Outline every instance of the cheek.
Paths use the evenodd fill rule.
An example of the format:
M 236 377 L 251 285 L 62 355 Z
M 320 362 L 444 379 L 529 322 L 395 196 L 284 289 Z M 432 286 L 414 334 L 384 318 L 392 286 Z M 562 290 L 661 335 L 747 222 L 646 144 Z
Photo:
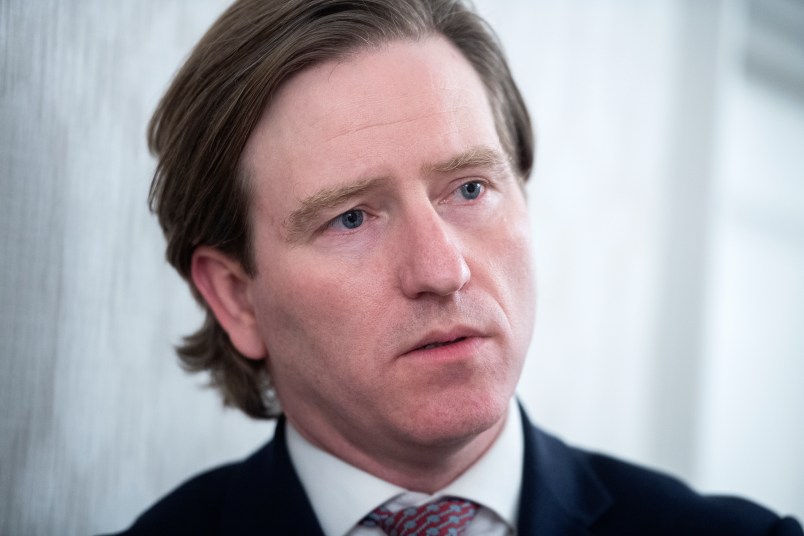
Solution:
M 357 356 L 366 355 L 375 344 L 372 336 L 378 332 L 377 323 L 381 322 L 382 304 L 387 302 L 378 293 L 377 277 L 371 277 L 370 272 L 356 270 L 353 266 L 313 259 L 281 263 L 275 262 L 271 275 L 260 281 L 258 315 L 261 334 L 273 362 L 280 367 L 286 364 L 291 367 L 310 369 L 327 369 L 334 375 L 345 373 Z
M 500 304 L 510 324 L 510 328 L 519 346 L 527 347 L 531 336 L 535 314 L 536 299 L 534 270 L 529 235 L 529 225 L 526 213 L 514 218 L 509 218 L 501 222 L 500 232 L 493 238 L 484 242 L 492 249 L 484 251 L 483 255 L 498 295 Z

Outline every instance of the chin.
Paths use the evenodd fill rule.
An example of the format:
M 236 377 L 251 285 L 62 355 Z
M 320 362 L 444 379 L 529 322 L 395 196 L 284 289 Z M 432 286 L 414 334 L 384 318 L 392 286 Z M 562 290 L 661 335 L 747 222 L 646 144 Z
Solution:
M 512 394 L 491 394 L 468 396 L 456 396 L 448 394 L 440 396 L 426 404 L 419 404 L 416 411 L 410 413 L 409 429 L 414 441 L 420 445 L 439 446 L 447 446 L 469 441 L 492 428 L 506 416 L 509 401 Z

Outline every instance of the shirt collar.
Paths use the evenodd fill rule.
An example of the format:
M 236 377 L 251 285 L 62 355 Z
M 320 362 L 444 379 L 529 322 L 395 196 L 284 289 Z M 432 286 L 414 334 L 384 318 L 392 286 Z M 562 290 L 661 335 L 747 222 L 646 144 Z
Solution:
M 287 421 L 287 445 L 291 460 L 325 534 L 340 535 L 345 534 L 366 515 L 378 506 L 406 492 L 405 489 L 380 479 L 349 464 L 311 444 Z M 429 497 L 422 494 L 421 503 L 443 496 L 457 496 L 471 500 L 491 510 L 511 526 L 515 526 L 521 485 L 524 443 L 521 417 L 514 399 L 509 404 L 507 417 L 502 431 L 490 448 L 476 463 L 450 484 Z

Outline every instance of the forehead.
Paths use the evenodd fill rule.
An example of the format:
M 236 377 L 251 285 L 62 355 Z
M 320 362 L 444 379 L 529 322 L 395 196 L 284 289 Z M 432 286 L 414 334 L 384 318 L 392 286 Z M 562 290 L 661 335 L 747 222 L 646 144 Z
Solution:
M 435 36 L 418 41 L 398 41 L 359 51 L 344 58 L 315 65 L 298 73 L 281 87 L 259 121 L 246 146 L 243 162 L 257 189 L 290 186 L 286 201 L 293 202 L 328 183 L 364 179 L 367 174 L 395 174 L 407 163 L 420 169 L 423 165 L 445 160 L 478 144 L 499 150 L 499 143 L 486 91 L 474 68 L 452 44 L 442 37 Z

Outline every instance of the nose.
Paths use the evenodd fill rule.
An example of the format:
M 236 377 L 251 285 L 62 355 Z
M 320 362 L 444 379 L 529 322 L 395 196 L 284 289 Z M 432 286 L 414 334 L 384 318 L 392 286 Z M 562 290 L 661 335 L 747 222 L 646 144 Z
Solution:
M 471 273 L 463 252 L 460 241 L 456 240 L 455 231 L 441 217 L 431 204 L 412 214 L 403 227 L 398 253 L 399 278 L 402 291 L 408 298 L 416 298 L 425 294 L 447 296 L 458 291 L 470 281 Z

